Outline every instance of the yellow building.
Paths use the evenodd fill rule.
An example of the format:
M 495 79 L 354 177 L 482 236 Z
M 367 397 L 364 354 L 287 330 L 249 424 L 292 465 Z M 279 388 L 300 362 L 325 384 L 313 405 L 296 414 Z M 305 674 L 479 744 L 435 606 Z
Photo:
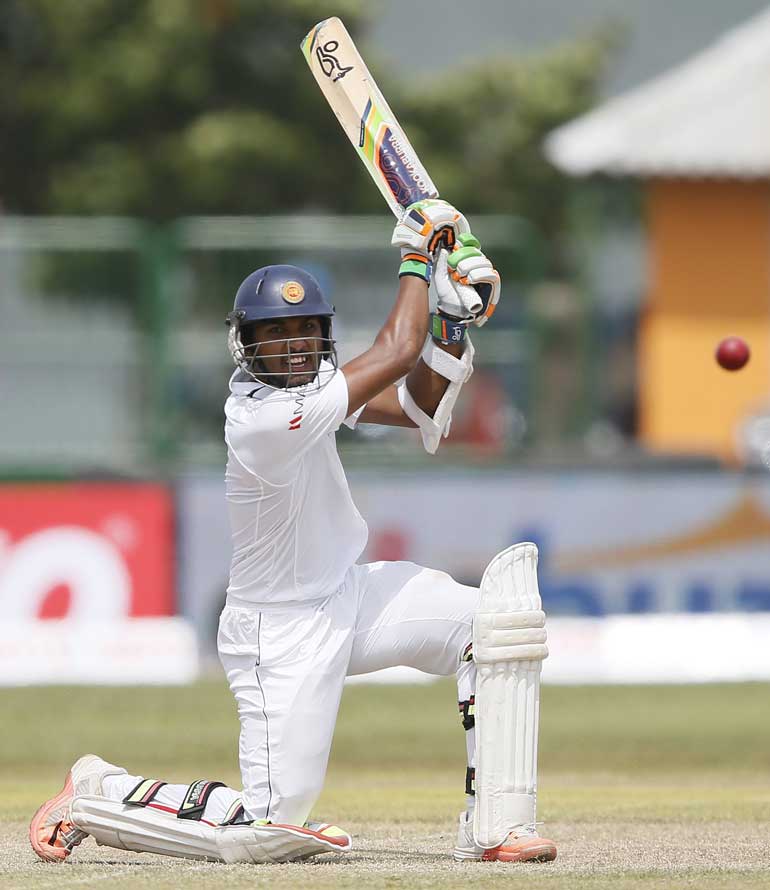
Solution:
M 648 282 L 639 335 L 639 412 L 641 441 L 651 449 L 712 454 L 729 459 L 735 456 L 738 430 L 744 421 L 770 403 L 770 10 L 723 36 L 718 42 L 676 68 L 556 130 L 546 142 L 546 153 L 556 165 L 572 175 L 609 174 L 644 179 L 648 244 Z M 742 371 L 730 373 L 720 369 L 713 356 L 717 342 L 734 333 L 749 342 L 753 357 Z

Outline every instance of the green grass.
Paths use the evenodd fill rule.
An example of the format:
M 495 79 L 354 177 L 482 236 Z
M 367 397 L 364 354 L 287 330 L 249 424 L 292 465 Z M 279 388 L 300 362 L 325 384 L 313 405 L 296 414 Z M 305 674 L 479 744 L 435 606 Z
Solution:
M 516 886 L 561 888 L 742 888 L 770 886 L 770 686 L 763 684 L 673 687 L 544 687 L 542 698 L 539 816 L 548 821 L 544 831 L 561 845 L 558 861 L 543 867 L 450 863 L 455 817 L 463 805 L 464 745 L 451 682 L 415 687 L 354 686 L 345 691 L 327 783 L 315 815 L 353 829 L 357 851 L 346 858 L 282 867 L 228 867 L 120 853 L 84 845 L 65 867 L 50 867 L 36 861 L 25 845 L 25 826 L 36 806 L 58 789 L 71 761 L 91 750 L 138 773 L 180 782 L 203 776 L 237 784 L 237 714 L 224 682 L 205 682 L 189 688 L 38 688 L 3 690 L 0 699 L 0 887 L 21 890 L 77 886 L 174 888 L 191 879 L 197 887 L 301 887 L 432 888 Z

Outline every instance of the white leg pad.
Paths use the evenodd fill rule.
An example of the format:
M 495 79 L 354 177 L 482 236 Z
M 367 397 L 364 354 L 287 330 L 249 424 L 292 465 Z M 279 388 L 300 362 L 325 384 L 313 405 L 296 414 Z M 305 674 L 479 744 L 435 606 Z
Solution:
M 201 821 L 181 819 L 149 807 L 136 807 L 94 796 L 78 796 L 73 799 L 69 817 L 77 827 L 91 835 L 99 844 L 115 848 L 193 859 L 238 863 L 265 863 L 294 861 L 329 852 L 345 853 L 351 849 L 352 841 L 347 833 L 328 825 L 300 826 L 254 823 L 246 825 L 212 826 Z
M 479 606 L 473 624 L 473 653 L 477 668 L 475 706 L 477 758 L 476 767 L 476 802 L 473 831 L 476 844 L 486 848 L 498 846 L 513 829 L 535 823 L 540 674 L 542 661 L 547 655 L 545 624 L 537 582 L 537 547 L 531 543 L 521 543 L 511 547 L 496 556 L 488 566 L 482 579 Z
M 138 852 L 147 852 L 183 858 L 223 861 L 216 839 L 218 829 L 203 822 L 193 820 L 179 819 L 174 815 L 161 812 L 150 807 L 137 807 L 95 796 L 78 796 L 73 799 L 70 812 L 72 822 L 95 839 L 98 844 Z
M 217 830 L 217 841 L 222 859 L 228 863 L 249 862 L 256 863 L 285 862 L 303 860 L 315 855 L 329 852 L 344 853 L 351 849 L 352 842 L 350 836 L 341 831 L 333 836 L 323 837 L 318 832 L 306 827 L 276 824 L 253 825 L 247 826 L 228 826 Z

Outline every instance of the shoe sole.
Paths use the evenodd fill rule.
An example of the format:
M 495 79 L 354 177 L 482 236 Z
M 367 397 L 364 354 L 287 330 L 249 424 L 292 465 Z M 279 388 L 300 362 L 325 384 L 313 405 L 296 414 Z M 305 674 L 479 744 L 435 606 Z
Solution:
M 32 819 L 29 828 L 29 838 L 32 848 L 39 857 L 45 861 L 54 862 L 63 862 L 70 854 L 69 849 L 53 847 L 49 844 L 41 844 L 38 836 L 47 816 L 52 809 L 61 805 L 68 797 L 72 797 L 74 793 L 71 770 L 69 771 L 62 789 L 56 796 L 48 800 L 37 810 Z
M 485 854 L 483 858 L 495 861 L 510 862 L 547 862 L 555 860 L 557 855 L 556 845 L 548 842 L 540 844 L 528 844 L 521 849 L 512 848 L 489 851 L 490 855 Z

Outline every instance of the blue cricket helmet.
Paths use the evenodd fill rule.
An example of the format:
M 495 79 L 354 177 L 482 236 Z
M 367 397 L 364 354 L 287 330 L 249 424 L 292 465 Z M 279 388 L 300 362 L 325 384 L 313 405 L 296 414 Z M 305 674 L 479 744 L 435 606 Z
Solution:
M 245 325 L 269 319 L 302 316 L 320 316 L 324 343 L 320 351 L 322 357 L 331 361 L 335 369 L 337 364 L 334 342 L 331 336 L 332 319 L 335 313 L 334 307 L 328 302 L 315 278 L 305 270 L 292 265 L 278 264 L 260 268 L 250 274 L 240 285 L 236 294 L 233 310 L 227 315 L 226 322 L 229 326 L 228 345 L 236 365 L 254 380 L 265 383 L 265 374 L 260 365 L 256 350 L 249 350 L 249 344 L 243 344 L 242 332 Z
M 241 283 L 236 294 L 233 313 L 239 313 L 240 324 L 273 318 L 310 315 L 330 318 L 334 316 L 334 309 L 327 301 L 316 279 L 303 269 L 290 265 L 270 265 L 254 271 Z

